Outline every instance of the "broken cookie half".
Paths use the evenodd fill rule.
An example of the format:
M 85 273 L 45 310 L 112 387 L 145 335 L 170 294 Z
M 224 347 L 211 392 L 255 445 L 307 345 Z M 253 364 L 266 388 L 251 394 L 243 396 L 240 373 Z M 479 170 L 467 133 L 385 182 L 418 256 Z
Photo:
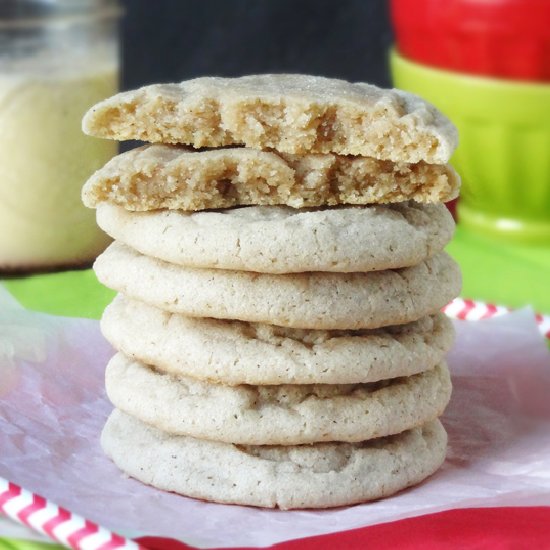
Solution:
M 267 74 L 233 78 L 203 77 L 176 84 L 156 84 L 113 96 L 92 107 L 83 120 L 83 129 L 88 135 L 119 140 L 141 140 L 155 143 L 186 144 L 195 148 L 243 145 L 257 149 L 272 149 L 285 153 L 298 154 L 315 153 L 365 156 L 397 162 L 416 163 L 420 161 L 438 164 L 446 164 L 457 145 L 457 132 L 452 123 L 430 104 L 414 95 L 398 90 L 386 90 L 364 83 L 355 83 L 315 76 L 282 74 Z
M 354 157 L 329 154 L 310 154 L 302 156 L 243 148 L 228 148 L 193 152 L 190 148 L 165 145 L 149 145 L 132 150 L 115 157 L 93 175 L 84 186 L 82 195 L 84 204 L 92 208 L 103 202 L 114 204 L 133 211 L 145 211 L 163 208 L 191 211 L 249 205 L 284 205 L 298 208 L 328 205 L 352 204 L 356 205 L 381 204 L 411 200 L 422 203 L 446 202 L 457 197 L 461 179 L 450 165 L 431 165 L 424 162 L 413 164 L 378 160 L 370 157 Z

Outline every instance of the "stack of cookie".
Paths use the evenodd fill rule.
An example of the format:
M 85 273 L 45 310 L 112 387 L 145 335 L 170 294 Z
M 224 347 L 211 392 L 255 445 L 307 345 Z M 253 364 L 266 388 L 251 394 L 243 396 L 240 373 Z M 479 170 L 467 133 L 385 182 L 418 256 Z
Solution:
M 455 128 L 433 108 L 414 96 L 361 84 L 297 75 L 266 75 L 234 79 L 202 78 L 180 84 L 151 86 L 117 95 L 95 106 L 84 118 L 84 130 L 91 135 L 121 140 L 138 139 L 154 143 L 117 156 L 89 180 L 82 191 L 85 205 L 97 208 L 98 224 L 116 240 L 94 265 L 99 281 L 120 293 L 102 316 L 102 332 L 118 351 L 107 367 L 105 386 L 115 409 L 102 434 L 103 449 L 124 472 L 156 487 L 207 500 L 288 509 L 338 506 L 386 496 L 420 481 L 438 469 L 445 456 L 446 434 L 438 419 L 450 398 L 451 384 L 444 358 L 452 343 L 452 326 L 438 310 L 459 293 L 460 275 L 456 264 L 441 250 L 452 236 L 454 223 L 441 202 L 457 196 L 458 175 L 446 163 L 456 144 Z

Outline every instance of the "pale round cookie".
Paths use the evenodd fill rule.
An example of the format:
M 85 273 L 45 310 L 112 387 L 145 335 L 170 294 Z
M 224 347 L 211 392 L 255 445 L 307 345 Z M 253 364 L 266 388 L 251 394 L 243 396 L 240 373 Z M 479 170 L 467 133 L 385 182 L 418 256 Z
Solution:
M 399 433 L 439 417 L 443 412 L 451 397 L 451 382 L 448 368 L 443 364 L 416 375 L 367 384 L 329 385 L 324 384 L 259 386 L 243 385 L 233 387 L 201 381 L 188 377 L 163 374 L 118 352 L 107 365 L 105 383 L 108 397 L 115 407 L 136 418 L 167 433 L 238 444 L 265 445 L 285 445 L 335 441 L 356 442 Z
M 119 468 L 132 477 L 160 489 L 214 502 L 286 509 L 338 507 L 385 497 L 418 483 L 436 471 L 444 461 L 446 453 L 447 435 L 438 419 L 422 426 L 395 436 L 357 443 L 325 443 L 297 446 L 241 446 L 166 434 L 120 412 L 115 410 L 107 421 L 101 437 L 102 448 Z
M 456 197 L 461 179 L 450 165 L 433 165 L 422 162 L 414 164 L 378 160 L 368 157 L 352 157 L 336 155 L 293 155 L 243 148 L 229 148 L 194 151 L 189 148 L 163 145 L 150 145 L 131 150 L 115 157 L 92 175 L 83 187 L 82 200 L 86 206 L 95 207 L 104 201 L 134 211 L 148 211 L 162 208 L 190 211 L 246 205 L 286 205 L 297 208 L 345 204 L 357 205 L 394 203 L 410 200 L 428 203 L 446 202 Z
M 286 207 L 267 207 L 255 206 L 218 211 L 188 212 L 165 210 L 146 212 L 131 212 L 119 207 L 104 203 L 97 207 L 97 220 L 100 227 L 115 239 L 144 254 L 176 264 L 191 267 L 251 271 L 266 273 L 296 273 L 310 271 L 343 272 L 363 272 L 405 267 L 415 265 L 441 251 L 453 236 L 454 222 L 451 215 L 444 205 L 423 205 L 408 203 L 384 206 L 334 208 L 317 210 L 297 210 Z
M 272 325 L 206 318 L 194 318 L 167 312 L 141 302 L 118 295 L 106 309 L 101 320 L 101 330 L 113 347 L 128 356 L 154 366 L 160 371 L 229 385 L 248 384 L 260 385 L 279 384 L 346 384 L 374 382 L 385 379 L 412 375 L 432 368 L 441 361 L 452 346 L 454 333 L 451 321 L 442 312 L 408 324 L 369 330 L 347 331 L 320 331 L 285 328 Z
M 186 268 L 143 255 L 116 241 L 95 261 L 94 268 L 99 281 L 108 287 L 165 310 L 190 316 L 244 320 L 297 328 L 340 330 L 371 328 L 407 323 L 436 312 L 459 293 L 461 282 L 460 271 L 456 263 L 444 252 L 413 267 L 365 273 L 337 273 L 313 272 L 293 274 L 260 274 L 251 272 L 210 269 Z
M 332 153 L 363 156 L 399 162 L 426 162 L 442 164 L 448 161 L 458 142 L 457 131 L 451 122 L 433 106 L 419 97 L 403 91 L 382 89 L 365 83 L 354 83 L 322 77 L 296 74 L 264 74 L 235 78 L 203 77 L 178 83 L 151 85 L 118 94 L 93 106 L 83 118 L 83 132 L 94 136 L 122 140 L 130 139 L 161 143 L 189 144 L 196 148 L 242 145 L 255 149 L 274 149 L 281 152 L 302 155 L 306 153 Z

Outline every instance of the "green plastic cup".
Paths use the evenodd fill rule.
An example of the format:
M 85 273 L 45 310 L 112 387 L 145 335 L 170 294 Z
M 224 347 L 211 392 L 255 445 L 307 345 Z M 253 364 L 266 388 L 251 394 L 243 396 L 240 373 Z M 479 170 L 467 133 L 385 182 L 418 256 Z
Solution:
M 393 50 L 390 55 L 391 69 L 395 86 L 421 96 L 435 105 L 453 121 L 459 130 L 460 142 L 452 160 L 463 180 L 458 216 L 461 224 L 484 235 L 523 244 L 550 244 L 550 85 L 518 83 L 514 81 L 477 77 L 431 68 L 405 59 Z

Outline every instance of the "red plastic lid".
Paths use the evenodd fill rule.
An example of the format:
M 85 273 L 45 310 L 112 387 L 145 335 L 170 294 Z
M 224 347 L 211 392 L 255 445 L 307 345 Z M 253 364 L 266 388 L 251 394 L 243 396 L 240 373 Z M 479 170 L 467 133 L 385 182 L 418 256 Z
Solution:
M 437 67 L 478 75 L 542 82 L 550 82 L 550 0 L 391 0 L 391 13 L 398 49 L 403 56 L 417 62 Z

